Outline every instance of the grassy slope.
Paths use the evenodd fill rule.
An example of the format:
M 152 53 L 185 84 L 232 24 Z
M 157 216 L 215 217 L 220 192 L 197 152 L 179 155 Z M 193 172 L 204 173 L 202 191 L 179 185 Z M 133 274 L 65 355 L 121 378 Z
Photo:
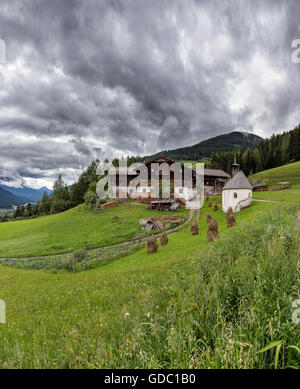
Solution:
M 222 347 L 216 335 L 219 327 L 223 328 L 223 324 L 214 318 L 215 306 L 213 301 L 200 309 L 205 291 L 196 288 L 202 286 L 203 280 L 192 280 L 201 270 L 192 267 L 196 257 L 202 252 L 202 260 L 210 262 L 209 256 L 205 259 L 210 246 L 205 241 L 205 216 L 209 211 L 218 219 L 221 236 L 236 233 L 244 222 L 248 222 L 257 214 L 268 212 L 277 205 L 264 203 L 258 203 L 237 215 L 238 225 L 229 231 L 225 227 L 225 218 L 221 211 L 215 213 L 205 205 L 199 222 L 200 236 L 193 237 L 188 231 L 183 231 L 171 237 L 167 246 L 159 248 L 159 253 L 148 257 L 143 250 L 98 269 L 76 274 L 61 272 L 54 274 L 41 271 L 27 271 L 0 266 L 0 297 L 7 302 L 7 325 L 0 326 L 0 366 L 5 367 L 42 368 L 79 367 L 199 367 L 204 361 L 207 367 L 224 367 L 224 362 L 216 360 L 213 350 L 209 351 L 210 339 L 203 335 L 201 342 L 197 345 L 192 338 L 197 334 L 197 329 L 191 330 L 189 326 L 194 325 L 196 316 L 201 312 L 207 319 L 202 318 L 198 323 L 203 332 L 208 325 L 206 333 L 211 332 L 217 350 Z M 258 342 L 245 349 L 247 353 L 251 353 L 251 360 L 245 362 L 239 353 L 244 350 L 237 343 L 237 352 L 233 349 L 234 357 L 228 356 L 228 365 L 243 367 L 253 367 L 262 357 L 252 355 L 262 346 L 258 329 L 253 322 L 251 332 L 258 340 L 249 339 L 250 335 L 241 335 L 240 342 Z M 230 323 L 224 323 L 227 333 L 223 339 L 231 348 L 230 333 Z M 261 307 L 259 295 L 254 305 Z M 241 238 L 241 245 L 245 247 L 246 239 Z M 212 324 L 207 321 L 211 316 Z M 225 354 L 222 348 L 220 355 Z M 211 285 L 215 291 L 217 286 Z M 235 249 L 231 243 L 231 250 Z M 242 268 L 242 275 L 246 273 Z
M 196 237 L 192 236 L 189 229 L 187 229 L 169 237 L 171 243 L 159 250 L 158 253 L 147 256 L 143 252 L 139 251 L 119 260 L 114 262 L 110 265 L 110 269 L 119 269 L 126 270 L 130 269 L 134 270 L 140 267 L 151 266 L 155 259 L 155 264 L 164 263 L 165 261 L 177 259 L 178 260 L 185 259 L 190 255 L 194 255 L 195 252 L 199 252 L 203 248 L 208 247 L 206 234 L 207 228 L 207 224 L 205 220 L 207 214 L 209 213 L 217 220 L 219 228 L 220 235 L 223 235 L 229 231 L 226 227 L 225 220 L 225 214 L 220 209 L 216 212 L 211 208 L 208 207 L 206 201 L 205 204 L 201 211 L 199 222 L 199 235 Z M 237 224 L 251 220 L 254 214 L 265 212 L 274 208 L 274 205 L 270 203 L 254 203 L 251 207 L 238 214 L 235 215 Z M 230 230 L 234 232 L 234 228 Z M 141 263 L 141 255 L 143 259 Z
M 296 185 L 291 188 L 293 189 L 284 190 L 260 192 L 254 192 L 253 194 L 253 198 L 256 199 L 271 201 L 277 201 L 291 203 L 300 203 L 300 185 L 298 186 Z
M 300 161 L 294 163 L 286 165 L 272 169 L 263 171 L 255 174 L 249 177 L 249 180 L 264 180 L 270 185 L 276 185 L 278 182 L 285 181 L 291 182 L 294 185 L 300 185 Z
M 151 217 L 159 214 L 156 211 L 148 210 L 143 206 L 126 204 L 104 210 L 97 213 L 91 212 L 84 204 L 63 213 L 27 220 L 5 223 L 0 223 L 0 257 L 19 257 L 45 255 L 73 251 L 80 248 L 92 248 L 116 243 L 132 239 L 134 236 L 145 235 L 145 231 L 141 230 L 138 222 L 140 218 Z M 183 215 L 187 216 L 187 211 L 183 210 L 175 213 L 178 215 Z
M 278 185 L 278 182 L 291 182 L 292 186 L 291 190 L 284 190 L 268 192 L 254 192 L 254 198 L 258 199 L 269 200 L 273 200 L 287 202 L 300 202 L 300 161 L 290 164 L 286 165 L 276 168 L 264 171 L 256 174 L 249 177 L 249 180 L 265 180 L 268 185 L 274 186 Z

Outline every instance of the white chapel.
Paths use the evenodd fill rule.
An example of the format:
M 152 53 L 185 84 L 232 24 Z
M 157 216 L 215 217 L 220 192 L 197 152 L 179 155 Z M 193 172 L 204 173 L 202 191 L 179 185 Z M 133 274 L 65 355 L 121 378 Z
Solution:
M 249 207 L 252 203 L 252 187 L 245 175 L 240 169 L 240 165 L 236 161 L 236 157 L 232 166 L 232 177 L 225 185 L 222 190 L 222 209 L 225 213 L 231 207 L 234 213 L 239 212 L 241 209 Z

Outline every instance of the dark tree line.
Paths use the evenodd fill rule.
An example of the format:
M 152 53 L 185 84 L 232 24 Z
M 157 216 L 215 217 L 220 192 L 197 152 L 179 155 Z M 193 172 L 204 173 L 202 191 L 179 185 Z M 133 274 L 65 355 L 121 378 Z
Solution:
M 125 158 L 123 158 L 123 161 L 127 160 L 127 166 L 131 166 L 133 163 L 144 162 L 145 162 L 145 158 L 143 158 L 139 156 L 135 157 L 136 156 L 128 156 Z M 112 160 L 112 164 L 114 167 L 118 167 L 120 163 L 120 159 L 116 158 Z
M 247 149 L 236 152 L 237 161 L 241 166 L 241 168 L 247 176 L 261 171 L 277 167 L 300 160 L 300 125 L 290 131 L 279 135 L 272 135 L 272 137 L 262 141 L 252 149 Z M 211 168 L 222 169 L 231 175 L 231 166 L 234 160 L 234 152 L 227 152 L 223 153 L 217 153 L 213 154 L 211 162 Z
M 22 205 L 23 206 L 18 206 L 15 210 L 13 216 L 13 218 L 17 218 L 32 217 L 34 213 L 34 209 L 32 207 L 31 203 L 28 203 L 26 206 Z

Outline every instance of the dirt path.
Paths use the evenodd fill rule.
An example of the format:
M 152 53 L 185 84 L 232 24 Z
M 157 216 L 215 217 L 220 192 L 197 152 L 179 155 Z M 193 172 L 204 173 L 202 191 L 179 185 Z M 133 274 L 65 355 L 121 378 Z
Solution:
M 0 257 L 0 263 L 7 260 L 18 261 L 23 261 L 37 259 L 48 258 L 52 258 L 60 256 L 64 256 L 67 257 L 72 256 L 75 252 L 70 252 L 66 253 L 60 253 L 48 255 L 44 255 L 29 257 L 12 258 Z M 179 232 L 187 226 L 193 218 L 196 211 L 197 211 L 196 218 L 198 222 L 200 215 L 200 210 L 191 209 L 189 212 L 189 216 L 187 220 L 182 224 L 174 228 L 164 231 L 169 235 L 173 235 Z M 103 246 L 87 250 L 88 253 L 92 253 L 102 249 L 105 250 L 105 249 L 116 248 L 127 245 L 132 244 L 132 240 L 118 243 L 113 245 Z M 142 242 L 146 241 L 149 236 L 145 236 L 140 239 L 141 243 Z M 161 233 L 157 234 L 154 235 L 159 238 L 163 234 Z M 139 238 L 134 238 L 137 239 Z
M 265 200 L 257 199 L 253 199 L 253 201 L 261 202 L 274 203 L 282 203 L 282 201 L 270 200 Z
M 273 203 L 288 204 L 299 204 L 299 202 L 295 201 L 286 201 L 270 200 L 254 199 L 253 200 L 253 201 L 262 202 Z

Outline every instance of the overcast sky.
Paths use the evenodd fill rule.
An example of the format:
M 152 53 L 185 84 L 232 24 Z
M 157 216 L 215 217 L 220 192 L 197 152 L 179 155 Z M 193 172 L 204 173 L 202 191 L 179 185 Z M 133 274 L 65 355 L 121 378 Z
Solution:
M 235 130 L 252 132 L 264 137 L 292 128 L 300 122 L 300 63 L 296 64 L 291 61 L 291 42 L 300 36 L 300 1 L 260 1 L 126 0 L 1 0 L 0 13 L 0 38 L 6 42 L 6 65 L 0 65 L 0 174 L 19 174 L 26 178 L 26 182 L 34 186 L 49 185 L 60 172 L 69 184 L 92 159 L 126 155 L 142 155 L 193 144 L 210 137 Z

